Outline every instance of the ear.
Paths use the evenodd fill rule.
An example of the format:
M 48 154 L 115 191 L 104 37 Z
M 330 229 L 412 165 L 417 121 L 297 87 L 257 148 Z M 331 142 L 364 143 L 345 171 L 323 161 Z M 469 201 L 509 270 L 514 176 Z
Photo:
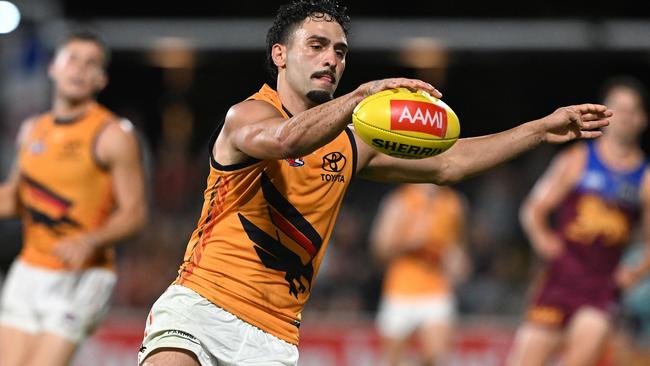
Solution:
M 97 81 L 96 82 L 95 91 L 98 93 L 104 89 L 108 83 L 108 76 L 106 72 L 105 71 L 101 73 L 101 76 L 99 76 Z
M 287 51 L 287 47 L 283 45 L 277 43 L 272 46 L 271 54 L 273 62 L 278 68 L 282 68 L 286 65 Z
M 47 71 L 49 78 L 53 80 L 54 78 L 55 59 L 49 63 Z

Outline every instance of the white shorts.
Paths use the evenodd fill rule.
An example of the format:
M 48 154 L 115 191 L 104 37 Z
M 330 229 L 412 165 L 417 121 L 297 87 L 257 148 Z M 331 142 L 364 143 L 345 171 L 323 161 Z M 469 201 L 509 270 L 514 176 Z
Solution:
M 75 343 L 79 342 L 88 336 L 106 313 L 109 306 L 112 292 L 116 282 L 116 274 L 108 269 L 96 268 L 75 272 L 43 269 L 25 263 L 18 259 L 13 262 L 5 280 L 0 301 L 0 324 L 34 334 L 49 333 L 61 336 Z
M 377 318 L 377 329 L 382 336 L 395 339 L 405 339 L 415 331 L 420 326 L 432 324 L 452 324 L 455 320 L 455 301 L 453 297 L 448 295 L 432 296 L 410 298 L 383 298 L 380 303 Z
M 154 304 L 147 318 L 143 343 L 138 356 L 138 363 L 142 364 L 146 357 L 153 351 L 160 348 L 175 348 L 187 350 L 195 354 L 202 366 L 259 365 L 277 366 L 297 365 L 298 357 L 298 350 L 296 346 L 278 338 L 240 319 L 209 301 L 190 289 L 179 285 L 171 285 Z

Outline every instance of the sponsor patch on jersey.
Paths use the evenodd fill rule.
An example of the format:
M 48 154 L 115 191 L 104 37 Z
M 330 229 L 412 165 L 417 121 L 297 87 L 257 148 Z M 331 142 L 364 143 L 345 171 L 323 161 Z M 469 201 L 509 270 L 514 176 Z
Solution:
M 300 167 L 305 165 L 304 160 L 301 158 L 287 158 L 285 159 L 291 167 Z
M 29 149 L 30 153 L 35 154 L 40 154 L 44 152 L 45 150 L 45 146 L 43 142 L 39 140 L 32 142 L 29 147 Z

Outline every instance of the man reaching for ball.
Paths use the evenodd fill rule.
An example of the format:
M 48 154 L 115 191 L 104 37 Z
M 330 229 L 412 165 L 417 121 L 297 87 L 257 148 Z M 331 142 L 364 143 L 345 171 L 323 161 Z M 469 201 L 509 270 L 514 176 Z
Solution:
M 400 87 L 425 91 L 436 97 L 442 96 L 434 87 L 420 80 L 397 78 L 365 83 L 351 93 L 332 99 L 344 70 L 348 48 L 346 36 L 349 19 L 344 8 L 333 0 L 315 1 L 294 1 L 281 7 L 267 35 L 268 61 L 277 77 L 276 91 L 266 85 L 248 99 L 230 108 L 222 129 L 215 134 L 210 145 L 210 169 L 202 214 L 197 228 L 191 236 L 177 279 L 155 303 L 147 319 L 144 341 L 139 354 L 139 363 L 146 365 L 296 365 L 298 358 L 298 332 L 302 310 L 309 296 L 346 189 L 354 175 L 374 180 L 447 184 L 484 171 L 544 142 L 559 143 L 579 138 L 594 138 L 612 113 L 603 105 L 585 104 L 561 108 L 546 117 L 494 135 L 460 140 L 448 152 L 423 160 L 404 160 L 381 154 L 361 142 L 348 127 L 354 107 L 365 97 L 383 90 Z

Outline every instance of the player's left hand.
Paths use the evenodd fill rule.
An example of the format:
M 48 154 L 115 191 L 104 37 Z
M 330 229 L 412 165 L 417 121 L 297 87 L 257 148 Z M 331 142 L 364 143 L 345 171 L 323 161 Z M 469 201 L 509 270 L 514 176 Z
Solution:
M 619 288 L 625 290 L 630 288 L 636 284 L 640 280 L 640 276 L 638 272 L 634 269 L 627 266 L 620 266 L 616 271 L 615 276 L 615 280 Z
M 64 264 L 66 268 L 74 271 L 82 269 L 85 264 L 96 254 L 97 248 L 97 244 L 91 236 L 82 235 L 72 238 L 64 239 L 55 246 L 54 253 Z
M 594 104 L 582 104 L 559 108 L 548 116 L 544 117 L 540 121 L 542 124 L 545 134 L 544 138 L 546 142 L 555 144 L 562 143 L 575 139 L 582 138 L 589 139 L 601 136 L 602 132 L 598 129 L 609 124 L 608 118 L 612 116 L 613 112 L 604 105 Z

